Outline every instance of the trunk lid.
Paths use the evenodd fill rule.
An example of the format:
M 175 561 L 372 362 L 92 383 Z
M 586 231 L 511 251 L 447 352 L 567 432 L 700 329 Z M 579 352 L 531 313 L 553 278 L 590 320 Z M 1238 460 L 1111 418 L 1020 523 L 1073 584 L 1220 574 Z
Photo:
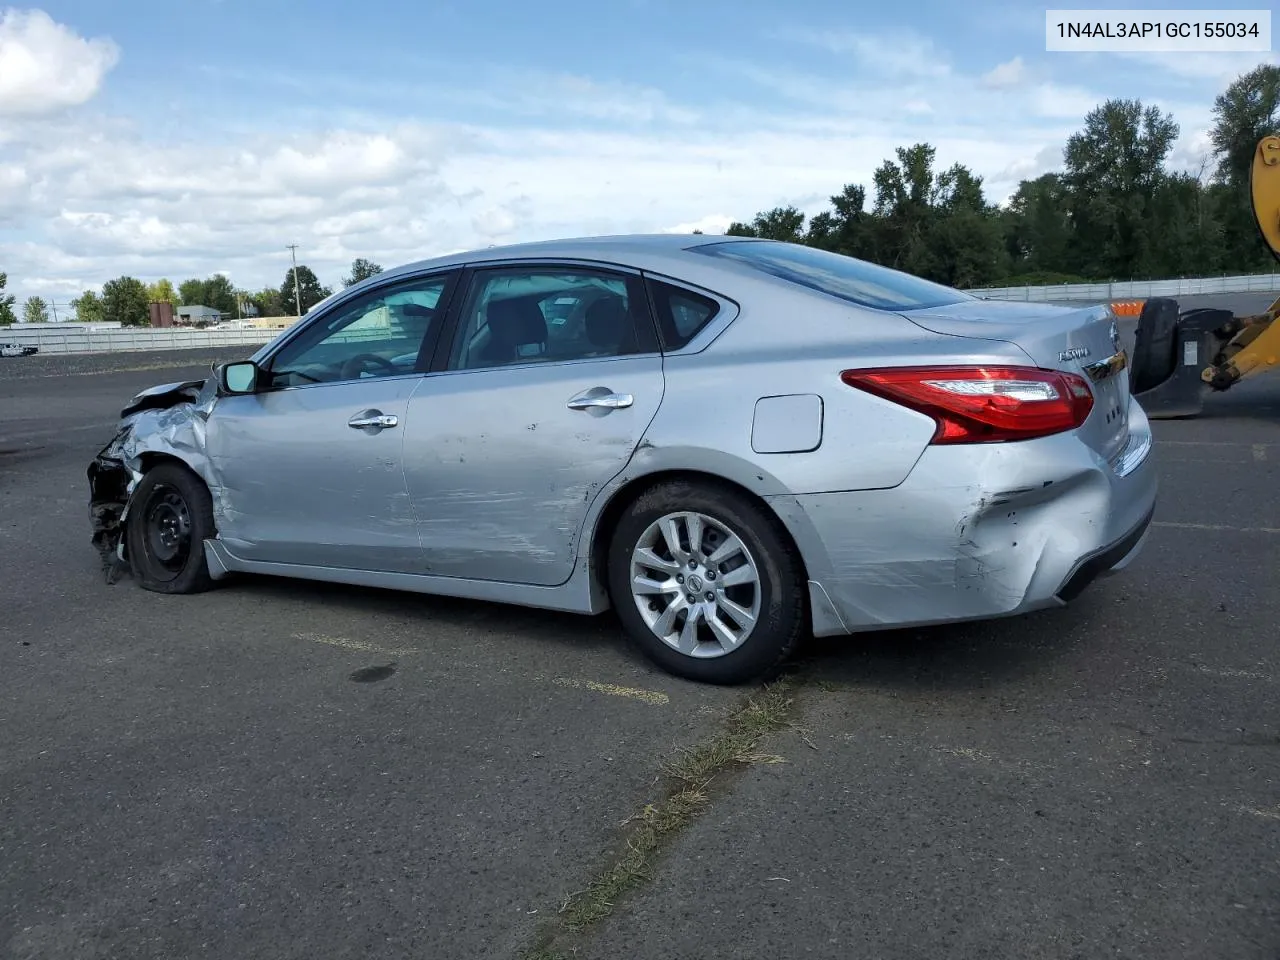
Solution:
M 924 310 L 903 312 L 903 316 L 922 328 L 938 334 L 1013 343 L 1039 367 L 1083 376 L 1093 393 L 1095 401 L 1091 415 L 1078 432 L 1084 441 L 1105 459 L 1112 460 L 1122 454 L 1128 442 L 1129 371 L 1127 358 L 1123 357 L 1114 314 L 1107 304 L 1078 308 L 1004 301 L 973 300 Z

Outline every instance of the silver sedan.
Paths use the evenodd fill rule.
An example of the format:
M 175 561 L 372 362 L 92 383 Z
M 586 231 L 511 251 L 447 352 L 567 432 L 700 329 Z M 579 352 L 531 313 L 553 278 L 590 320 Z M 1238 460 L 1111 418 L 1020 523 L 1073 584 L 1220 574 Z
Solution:
M 570 240 L 489 249 L 403 266 L 343 290 L 247 360 L 220 366 L 208 380 L 144 390 L 125 409 L 118 434 L 89 467 L 93 534 L 109 568 L 127 567 L 143 588 L 168 593 L 196 593 L 233 574 L 271 574 L 595 614 L 614 608 L 629 639 L 665 669 L 693 680 L 732 684 L 768 676 L 804 638 L 1014 615 L 1067 603 L 1097 577 L 1124 567 L 1139 551 L 1157 499 L 1149 423 L 1131 394 L 1114 316 L 1107 306 L 1078 309 L 987 301 L 880 266 L 802 246 L 753 239 L 668 235 Z

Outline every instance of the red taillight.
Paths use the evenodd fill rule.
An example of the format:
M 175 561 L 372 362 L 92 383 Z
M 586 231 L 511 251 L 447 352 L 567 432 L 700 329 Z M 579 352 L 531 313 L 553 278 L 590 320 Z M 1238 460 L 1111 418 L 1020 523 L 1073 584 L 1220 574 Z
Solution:
M 840 375 L 843 382 L 932 417 L 939 424 L 932 442 L 938 444 L 993 443 L 1028 439 L 1073 430 L 1085 422 L 1093 406 L 1093 396 L 1085 380 L 1073 374 L 1036 368 L 999 366 L 946 366 L 846 370 Z

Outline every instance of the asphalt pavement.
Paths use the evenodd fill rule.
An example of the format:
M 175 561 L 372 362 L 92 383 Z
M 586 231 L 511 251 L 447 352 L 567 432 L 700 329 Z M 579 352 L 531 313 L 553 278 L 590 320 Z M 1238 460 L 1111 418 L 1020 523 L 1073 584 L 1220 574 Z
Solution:
M 1155 423 L 1163 497 L 1145 554 L 1126 573 L 1098 583 L 1070 608 L 1011 621 L 812 642 L 796 665 L 785 727 L 717 774 L 703 806 L 650 856 L 640 881 L 579 933 L 562 930 L 561 908 L 608 873 L 638 816 L 666 797 L 663 766 L 715 738 L 751 691 L 689 685 L 652 669 L 621 643 L 617 621 L 325 585 L 246 578 L 199 597 L 160 597 L 103 577 L 89 539 L 85 470 L 130 394 L 153 383 L 204 376 L 209 357 L 190 367 L 29 376 L 0 371 L 0 957 L 19 959 L 521 957 L 541 943 L 544 956 L 657 958 L 804 957 L 1268 958 L 1280 956 L 1280 576 L 1280 377 L 1264 378 L 1212 399 L 1200 419 Z

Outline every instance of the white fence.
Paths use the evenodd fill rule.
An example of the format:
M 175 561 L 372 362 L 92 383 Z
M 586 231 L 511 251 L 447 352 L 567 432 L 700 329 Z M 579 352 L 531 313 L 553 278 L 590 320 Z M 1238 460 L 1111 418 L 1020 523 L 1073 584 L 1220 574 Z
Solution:
M 1123 282 L 1074 284 L 974 289 L 966 292 L 988 299 L 1023 301 L 1094 300 L 1099 301 L 1183 296 L 1205 294 L 1250 293 L 1280 293 L 1280 273 L 1273 274 Z
M 0 342 L 37 346 L 41 354 L 96 353 L 204 349 L 243 345 L 257 347 L 275 338 L 282 331 L 277 329 L 201 330 L 166 328 L 131 328 L 97 329 L 87 326 L 60 331 L 57 324 L 49 324 L 45 329 L 9 331 L 0 326 Z

